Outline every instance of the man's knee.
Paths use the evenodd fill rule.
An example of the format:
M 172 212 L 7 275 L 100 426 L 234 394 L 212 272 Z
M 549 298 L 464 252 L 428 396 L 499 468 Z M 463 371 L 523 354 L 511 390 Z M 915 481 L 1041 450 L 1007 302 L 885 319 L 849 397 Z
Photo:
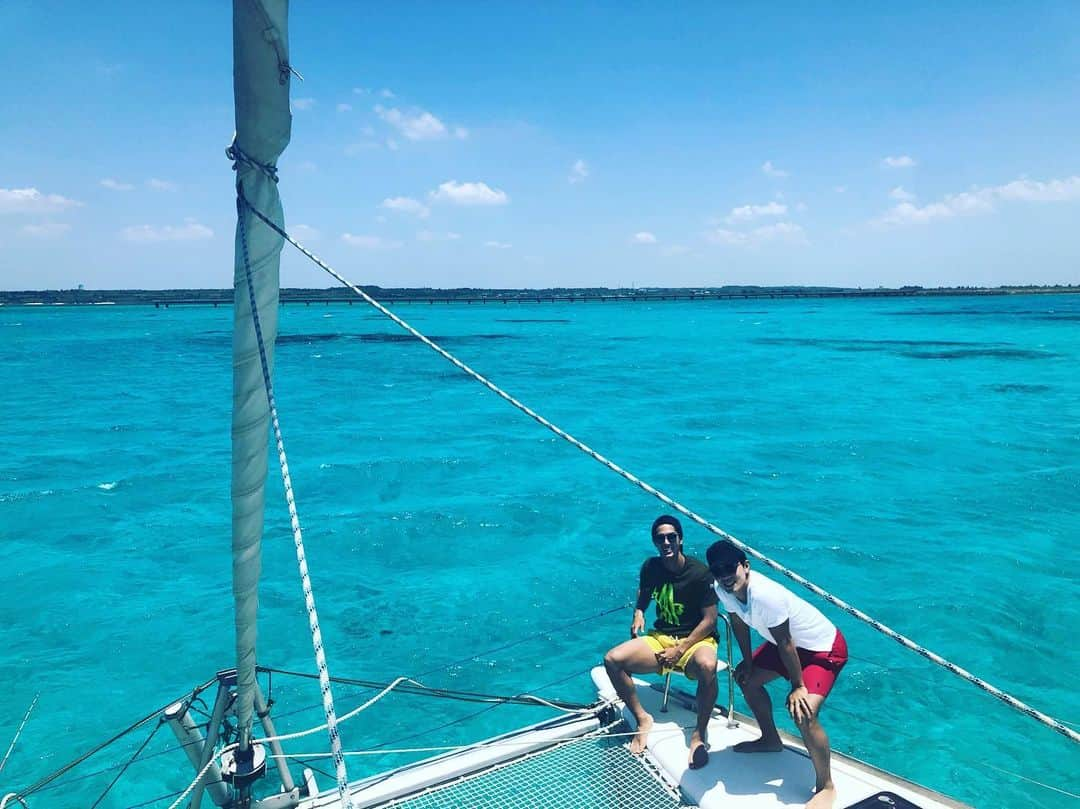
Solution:
M 604 666 L 608 669 L 625 669 L 629 661 L 622 644 L 608 650 L 603 659 Z
M 701 648 L 692 659 L 693 674 L 700 683 L 710 684 L 716 679 L 717 671 L 717 660 L 714 649 L 709 648 Z

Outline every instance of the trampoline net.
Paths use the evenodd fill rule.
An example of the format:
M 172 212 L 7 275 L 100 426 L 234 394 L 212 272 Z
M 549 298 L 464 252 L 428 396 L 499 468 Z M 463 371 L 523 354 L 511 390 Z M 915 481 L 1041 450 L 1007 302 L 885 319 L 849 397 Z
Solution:
M 508 807 L 535 809 L 614 809 L 620 807 L 639 809 L 688 809 L 695 805 L 682 801 L 677 789 L 666 784 L 659 773 L 645 759 L 631 755 L 625 744 L 625 738 L 601 735 L 575 740 L 522 757 L 410 796 L 382 804 L 387 809 L 445 809 L 461 807 L 472 809 L 504 809 Z M 612 728 L 613 732 L 626 731 L 626 726 Z

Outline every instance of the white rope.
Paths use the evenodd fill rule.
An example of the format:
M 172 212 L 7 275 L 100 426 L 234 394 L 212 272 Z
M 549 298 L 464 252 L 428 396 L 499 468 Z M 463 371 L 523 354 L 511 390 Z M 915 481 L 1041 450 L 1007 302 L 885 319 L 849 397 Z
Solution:
M 1080 794 L 1074 793 L 1066 790 L 1011 771 L 997 766 L 983 760 L 982 764 L 994 770 L 1026 782 L 1069 797 L 1075 799 L 1080 799 Z
M 25 713 L 19 726 L 0 764 L 0 771 L 2 771 L 15 746 L 17 741 L 23 730 L 38 700 L 40 693 L 36 693 L 33 699 Z
M 338 724 L 348 720 L 366 709 L 378 701 L 403 682 L 409 682 L 422 687 L 423 685 L 406 677 L 399 677 L 390 684 L 374 697 L 336 720 Z M 257 741 L 262 743 L 277 742 L 305 737 L 321 731 L 327 728 L 327 723 L 302 731 L 259 739 Z
M 167 809 L 177 809 L 200 782 L 205 775 L 218 760 L 222 756 L 226 753 L 238 748 L 239 744 L 235 743 L 224 748 L 210 758 L 210 759 L 198 773 L 194 779 L 189 785 L 175 800 Z
M 258 344 L 264 383 L 294 541 L 296 555 L 309 622 L 315 659 L 317 666 L 327 729 L 334 758 L 336 779 L 342 806 L 346 809 L 354 809 L 348 793 L 348 778 L 339 735 L 332 691 L 313 591 L 309 575 L 301 528 L 296 507 L 268 364 L 251 275 L 244 210 L 252 209 L 243 196 L 242 185 L 237 181 L 237 205 L 251 313 Z
M 842 610 L 925 658 L 964 679 L 1010 706 L 1080 744 L 1080 734 L 1052 717 L 1023 702 L 899 633 L 738 539 L 615 463 L 534 411 L 421 333 L 321 260 L 252 206 L 241 196 L 244 203 L 254 214 L 321 268 L 377 310 L 451 363 L 535 421 L 625 479 L 715 535 L 728 540 L 748 554 Z M 237 150 L 240 159 L 246 158 Z
M 0 809 L 4 809 L 8 806 L 9 802 L 13 799 L 19 802 L 24 807 L 29 808 L 24 799 L 18 793 L 6 793 L 0 801 Z

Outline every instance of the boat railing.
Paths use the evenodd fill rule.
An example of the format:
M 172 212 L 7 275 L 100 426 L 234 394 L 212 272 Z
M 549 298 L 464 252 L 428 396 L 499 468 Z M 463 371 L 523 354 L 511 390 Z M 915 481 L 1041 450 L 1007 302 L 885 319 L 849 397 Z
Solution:
M 727 673 L 728 689 L 727 705 L 725 713 L 728 728 L 737 726 L 734 708 L 734 689 L 735 685 L 733 659 L 733 633 L 729 616 L 722 612 L 718 614 L 725 627 L 725 648 L 726 654 L 723 663 L 723 670 Z M 671 679 L 673 672 L 669 671 L 664 678 L 662 703 L 660 708 L 661 712 L 667 712 L 670 690 Z

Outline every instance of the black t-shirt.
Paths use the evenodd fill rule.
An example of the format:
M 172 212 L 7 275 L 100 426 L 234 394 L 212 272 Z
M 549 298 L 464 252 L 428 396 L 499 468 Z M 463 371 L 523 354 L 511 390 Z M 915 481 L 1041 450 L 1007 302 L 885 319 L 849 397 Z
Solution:
M 712 587 L 713 578 L 707 566 L 697 559 L 686 556 L 683 568 L 674 574 L 665 567 L 660 557 L 651 557 L 644 562 L 640 570 L 638 608 L 645 609 L 642 605 L 649 598 L 656 602 L 657 617 L 653 628 L 664 634 L 685 637 L 701 622 L 705 608 L 717 604 L 718 598 Z

